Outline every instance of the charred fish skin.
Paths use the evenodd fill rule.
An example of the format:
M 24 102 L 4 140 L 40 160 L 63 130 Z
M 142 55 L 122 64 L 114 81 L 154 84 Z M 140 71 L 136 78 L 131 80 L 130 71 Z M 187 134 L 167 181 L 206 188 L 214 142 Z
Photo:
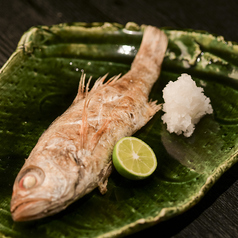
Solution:
M 119 139 L 126 136 L 130 136 L 146 124 L 161 107 L 155 102 L 148 101 L 148 97 L 152 87 L 158 78 L 160 73 L 162 64 L 168 41 L 164 32 L 153 26 L 147 26 L 145 30 L 141 45 L 128 73 L 121 77 L 117 75 L 105 82 L 106 76 L 97 80 L 89 92 L 89 87 L 90 79 L 85 87 L 85 74 L 80 79 L 78 94 L 70 107 L 59 117 L 55 120 L 39 139 L 19 173 L 14 183 L 11 204 L 11 209 L 13 220 L 18 221 L 33 220 L 55 214 L 64 209 L 73 202 L 98 187 L 102 194 L 106 192 L 107 180 L 112 170 L 112 163 L 111 156 L 114 146 Z

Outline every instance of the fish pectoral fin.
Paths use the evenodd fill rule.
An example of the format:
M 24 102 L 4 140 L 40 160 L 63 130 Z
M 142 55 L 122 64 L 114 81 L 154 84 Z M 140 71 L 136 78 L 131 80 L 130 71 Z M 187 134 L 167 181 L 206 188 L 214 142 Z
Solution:
M 113 169 L 113 165 L 112 161 L 110 161 L 105 168 L 101 171 L 100 176 L 101 177 L 98 183 L 98 187 L 101 194 L 105 194 L 107 191 L 108 178 L 111 173 Z
M 107 191 L 108 178 L 103 181 L 100 181 L 98 184 L 98 186 L 99 190 L 102 195 L 106 193 Z

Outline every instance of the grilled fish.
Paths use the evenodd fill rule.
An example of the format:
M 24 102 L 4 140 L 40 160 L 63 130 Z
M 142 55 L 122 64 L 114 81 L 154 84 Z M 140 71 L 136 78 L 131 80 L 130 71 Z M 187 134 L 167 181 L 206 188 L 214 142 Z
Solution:
M 85 74 L 82 74 L 79 85 L 78 93 L 71 106 L 49 126 L 39 139 L 19 173 L 14 183 L 11 204 L 11 212 L 14 221 L 21 221 L 32 220 L 55 214 L 64 209 L 73 202 L 98 187 L 103 195 L 107 190 L 107 182 L 112 170 L 112 161 L 111 156 L 115 143 L 123 137 L 130 136 L 146 124 L 161 107 L 157 102 L 147 100 L 152 87 L 159 76 L 163 59 L 167 46 L 167 38 L 163 31 L 151 26 L 146 26 L 141 45 L 128 73 L 121 77 L 116 76 L 106 81 L 106 75 L 98 79 L 89 91 L 89 81 L 85 84 Z

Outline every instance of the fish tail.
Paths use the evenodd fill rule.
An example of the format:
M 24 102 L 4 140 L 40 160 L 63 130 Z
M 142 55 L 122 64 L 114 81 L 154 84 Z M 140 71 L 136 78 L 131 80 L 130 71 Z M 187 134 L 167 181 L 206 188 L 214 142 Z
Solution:
M 147 26 L 144 32 L 143 38 L 138 52 L 133 62 L 131 67 L 131 71 L 140 75 L 141 79 L 147 80 L 146 81 L 149 85 L 153 85 L 158 78 L 159 75 L 161 70 L 161 67 L 167 47 L 168 43 L 168 39 L 165 33 L 161 30 L 155 27 L 151 26 Z

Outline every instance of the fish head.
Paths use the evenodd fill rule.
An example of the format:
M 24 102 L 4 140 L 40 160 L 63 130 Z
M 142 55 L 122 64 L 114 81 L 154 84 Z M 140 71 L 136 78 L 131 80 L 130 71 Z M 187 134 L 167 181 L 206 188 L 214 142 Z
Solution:
M 57 159 L 61 162 L 44 158 L 36 159 L 28 158 L 16 178 L 14 183 L 11 204 L 11 211 L 13 220 L 18 221 L 23 221 L 39 219 L 56 213 L 62 210 L 75 200 L 75 187 L 78 182 L 78 171 L 74 161 L 64 155 L 63 156 L 59 155 Z

